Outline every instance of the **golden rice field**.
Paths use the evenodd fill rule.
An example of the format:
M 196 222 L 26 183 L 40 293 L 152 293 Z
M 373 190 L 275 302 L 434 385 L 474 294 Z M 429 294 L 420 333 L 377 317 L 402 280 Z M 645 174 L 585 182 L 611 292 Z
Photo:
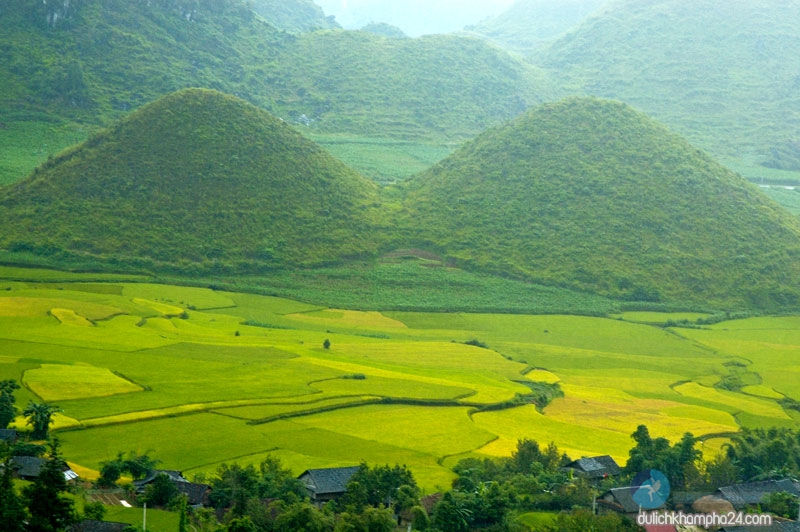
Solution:
M 121 452 L 148 452 L 165 467 L 191 474 L 209 472 L 223 462 L 256 463 L 272 453 L 298 473 L 307 468 L 373 463 L 407 464 L 427 491 L 448 486 L 453 477 L 450 467 L 462 456 L 507 456 L 522 437 L 555 443 L 574 458 L 607 453 L 624 463 L 632 443 L 630 435 L 640 423 L 648 425 L 651 434 L 675 440 L 686 432 L 709 437 L 704 449 L 713 454 L 725 436 L 743 426 L 797 425 L 800 413 L 781 406 L 785 398 L 800 400 L 800 317 L 758 318 L 726 322 L 700 329 L 664 328 L 665 324 L 702 316 L 697 314 L 627 313 L 607 318 L 551 315 L 544 316 L 357 311 L 327 308 L 278 298 L 108 279 L 99 284 L 77 277 L 34 283 L 4 280 L 0 297 L 0 379 L 13 378 L 24 384 L 17 401 L 23 407 L 29 400 L 51 402 L 63 409 L 55 424 L 67 459 L 87 476 Z M 534 383 L 558 384 L 563 394 L 541 411 L 529 403 L 496 410 L 490 407 L 529 394 Z M 733 370 L 747 377 L 739 391 L 721 389 L 719 383 Z M 477 339 L 488 349 L 465 343 Z

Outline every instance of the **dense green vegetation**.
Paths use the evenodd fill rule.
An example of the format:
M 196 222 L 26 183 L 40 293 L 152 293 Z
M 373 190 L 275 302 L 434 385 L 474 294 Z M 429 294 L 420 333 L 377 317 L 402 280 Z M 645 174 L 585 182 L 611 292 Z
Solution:
M 488 132 L 403 186 L 379 189 L 281 121 L 241 100 L 213 91 L 190 89 L 159 99 L 77 147 L 49 160 L 30 177 L 3 190 L 0 246 L 6 260 L 55 266 L 180 275 L 222 286 L 334 303 L 343 307 L 393 309 L 464 309 L 604 314 L 620 308 L 603 297 L 656 304 L 728 307 L 789 308 L 797 305 L 796 271 L 800 223 L 744 181 L 651 120 L 621 104 L 591 99 L 574 99 L 541 107 L 508 124 Z M 487 274 L 570 290 L 547 289 L 488 278 Z M 337 269 L 310 271 L 295 268 L 334 265 Z M 453 266 L 482 274 L 471 277 Z M 598 299 L 574 291 L 603 295 Z M 489 291 L 471 293 L 473 286 Z
M 706 489 L 741 481 L 797 475 L 800 470 L 800 368 L 796 367 L 800 319 L 786 314 L 800 307 L 800 199 L 796 190 L 772 188 L 765 195 L 667 129 L 622 103 L 578 97 L 525 110 L 567 92 L 619 98 L 653 114 L 752 179 L 771 185 L 800 184 L 798 68 L 797 8 L 775 0 L 756 7 L 738 0 L 720 12 L 706 0 L 688 6 L 675 0 L 618 1 L 548 47 L 541 46 L 597 6 L 595 2 L 519 1 L 508 13 L 471 28 L 472 35 L 409 38 L 385 23 L 346 33 L 311 0 L 73 0 L 69 2 L 6 0 L 0 14 L 0 263 L 54 268 L 0 267 L 0 429 L 12 424 L 25 434 L 13 451 L 0 444 L 0 523 L 18 523 L 13 532 L 51 532 L 102 510 L 65 494 L 61 449 L 81 475 L 113 488 L 124 474 L 139 479 L 158 462 L 213 484 L 215 510 L 190 514 L 164 478 L 140 500 L 177 510 L 157 532 L 392 531 L 391 507 L 419 528 L 452 532 L 471 529 L 568 531 L 629 529 L 621 519 L 535 513 L 588 506 L 594 488 L 558 469 L 571 456 L 609 454 L 628 461 L 627 476 L 650 466 L 665 470 L 675 488 Z M 342 505 L 319 511 L 306 503 L 294 476 L 306 468 L 359 464 L 363 464 Z M 51 442 L 43 480 L 14 490 L 6 453 L 41 454 L 52 432 L 61 440 Z M 422 492 L 447 491 L 429 516 L 419 505 Z M 764 508 L 790 516 L 796 503 L 779 495 Z M 474 35 L 530 57 L 528 63 Z M 504 121 L 458 149 L 459 142 Z M 118 511 L 127 523 L 142 517 Z
M 549 69 L 554 76 L 577 93 L 616 98 L 646 112 L 688 138 L 695 144 L 717 155 L 777 168 L 800 170 L 797 129 L 800 112 L 798 65 L 800 40 L 793 21 L 800 19 L 800 7 L 796 3 L 772 0 L 756 4 L 745 0 L 731 0 L 722 10 L 716 0 L 705 0 L 688 3 L 681 0 L 623 0 L 612 3 L 549 47 L 536 54 L 534 62 Z
M 475 38 L 437 35 L 413 39 L 387 38 L 364 32 L 328 31 L 302 35 L 284 49 L 274 75 L 291 89 L 280 94 L 275 104 L 295 120 L 303 114 L 312 130 L 358 133 L 362 135 L 408 139 L 423 138 L 431 140 L 468 138 L 488 126 L 517 115 L 529 106 L 553 97 L 555 90 L 541 71 Z
M 242 270 L 285 264 L 319 264 L 366 253 L 374 254 L 377 243 L 376 190 L 373 184 L 353 172 L 285 124 L 253 106 L 217 92 L 195 89 L 176 93 L 134 113 L 111 129 L 95 136 L 85 144 L 48 162 L 30 178 L 5 190 L 2 247 L 12 251 L 33 251 L 46 256 L 93 256 L 146 269 L 153 267 L 214 270 L 220 263 L 228 268 L 237 263 Z
M 254 11 L 260 15 L 277 28 L 292 33 L 300 33 L 322 29 L 332 29 L 339 26 L 332 17 L 326 17 L 322 9 L 311 0 L 251 0 L 250 5 Z
M 460 266 L 595 292 L 619 298 L 654 301 L 701 301 L 740 306 L 791 306 L 797 304 L 800 224 L 751 185 L 658 124 L 623 104 L 593 99 L 569 99 L 558 103 L 545 105 L 504 126 L 485 133 L 407 184 L 409 191 L 404 217 L 409 238 L 420 238 L 418 246 L 432 248 Z
M 504 12 L 496 16 L 465 28 L 467 32 L 483 37 L 513 52 L 526 56 L 570 30 L 598 8 L 605 0 L 517 0 Z
M 540 70 L 478 40 L 446 35 L 416 40 L 389 39 L 372 34 L 332 31 L 293 36 L 276 29 L 239 0 L 203 0 L 188 3 L 169 0 L 127 2 L 90 0 L 70 3 L 68 8 L 26 0 L 12 0 L 0 14 L 0 109 L 4 111 L 2 128 L 19 129 L 15 122 L 40 121 L 45 111 L 49 122 L 64 118 L 77 130 L 81 125 L 109 125 L 111 121 L 170 92 L 189 87 L 204 87 L 235 94 L 287 120 L 309 126 L 312 131 L 404 140 L 422 139 L 436 147 L 453 140 L 461 140 L 521 112 L 528 106 L 553 96 L 554 90 Z M 270 11 L 274 17 L 292 19 L 278 25 L 304 24 L 303 3 L 261 2 L 251 7 Z M 6 154 L 10 174 L 0 177 L 5 183 L 23 177 L 42 157 L 21 160 Z M 62 144 L 51 145 L 43 140 L 34 143 L 48 153 L 56 153 Z M 369 155 L 373 145 L 356 142 L 353 147 Z M 277 12 L 272 4 L 284 6 Z

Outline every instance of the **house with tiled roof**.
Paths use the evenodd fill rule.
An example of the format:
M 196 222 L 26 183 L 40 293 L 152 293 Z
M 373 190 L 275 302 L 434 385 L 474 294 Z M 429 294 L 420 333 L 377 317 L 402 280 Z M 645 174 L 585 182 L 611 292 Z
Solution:
M 761 526 L 726 526 L 719 529 L 718 532 L 800 532 L 800 523 L 796 521 L 793 521 L 774 519 L 771 525 Z
M 563 468 L 572 471 L 576 474 L 592 480 L 598 480 L 621 474 L 621 468 L 610 455 L 605 455 L 594 457 L 585 457 L 571 462 Z
M 15 471 L 16 476 L 23 480 L 33 481 L 38 478 L 46 462 L 43 458 L 27 456 L 15 456 L 11 458 L 11 464 Z M 73 481 L 79 478 L 75 472 L 68 468 L 64 470 L 65 481 Z
M 348 483 L 352 477 L 360 468 L 358 465 L 352 467 L 348 467 L 317 469 L 310 469 L 303 472 L 297 479 L 302 482 L 306 489 L 312 502 L 319 505 L 338 498 L 345 494 Z
M 92 520 L 85 520 L 71 526 L 68 532 L 123 532 L 132 526 L 126 523 L 111 522 Z
M 599 511 L 613 511 L 631 516 L 639 513 L 640 507 L 638 503 L 633 499 L 632 491 L 630 487 L 619 487 L 610 489 L 601 495 L 596 501 Z
M 795 496 L 800 497 L 800 491 L 795 483 L 788 479 L 770 480 L 758 482 L 752 482 L 723 487 L 718 490 L 722 497 L 727 500 L 738 510 L 763 503 L 769 495 L 774 493 L 785 492 Z
M 194 507 L 208 506 L 211 489 L 210 485 L 206 484 L 194 483 L 184 477 L 181 471 L 173 470 L 152 470 L 145 479 L 134 481 L 133 484 L 137 494 L 143 494 L 149 484 L 151 484 L 158 476 L 163 475 L 167 476 L 180 493 L 186 495 L 188 505 Z
M 0 441 L 4 442 L 12 446 L 17 441 L 18 435 L 17 431 L 13 429 L 0 429 Z

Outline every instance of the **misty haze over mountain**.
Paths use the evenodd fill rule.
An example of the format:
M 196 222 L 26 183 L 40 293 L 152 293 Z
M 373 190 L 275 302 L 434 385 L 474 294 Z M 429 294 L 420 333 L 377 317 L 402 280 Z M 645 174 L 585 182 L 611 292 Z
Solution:
M 348 29 L 358 29 L 372 22 L 383 22 L 399 27 L 408 35 L 414 37 L 427 34 L 453 32 L 492 16 L 498 15 L 513 4 L 515 0 L 316 0 L 317 4 L 322 7 L 326 15 L 334 15 L 338 23 Z

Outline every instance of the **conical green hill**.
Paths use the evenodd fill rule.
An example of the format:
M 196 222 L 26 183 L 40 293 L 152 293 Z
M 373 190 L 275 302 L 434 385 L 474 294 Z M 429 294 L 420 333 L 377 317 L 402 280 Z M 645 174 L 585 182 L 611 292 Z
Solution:
M 505 126 L 488 131 L 409 183 L 405 227 L 422 227 L 417 245 L 430 247 L 471 268 L 635 300 L 703 302 L 735 306 L 754 305 L 765 307 L 797 304 L 800 289 L 800 223 L 760 193 L 758 189 L 644 115 L 619 102 L 576 98 L 536 108 Z
M 374 252 L 378 204 L 376 187 L 278 119 L 241 100 L 212 90 L 189 89 L 174 93 L 145 106 L 100 135 L 46 163 L 26 180 L 0 191 L 0 247 L 13 251 L 27 251 L 70 259 L 79 258 L 145 266 L 180 266 L 185 270 L 207 269 L 249 271 L 267 266 L 320 264 Z

